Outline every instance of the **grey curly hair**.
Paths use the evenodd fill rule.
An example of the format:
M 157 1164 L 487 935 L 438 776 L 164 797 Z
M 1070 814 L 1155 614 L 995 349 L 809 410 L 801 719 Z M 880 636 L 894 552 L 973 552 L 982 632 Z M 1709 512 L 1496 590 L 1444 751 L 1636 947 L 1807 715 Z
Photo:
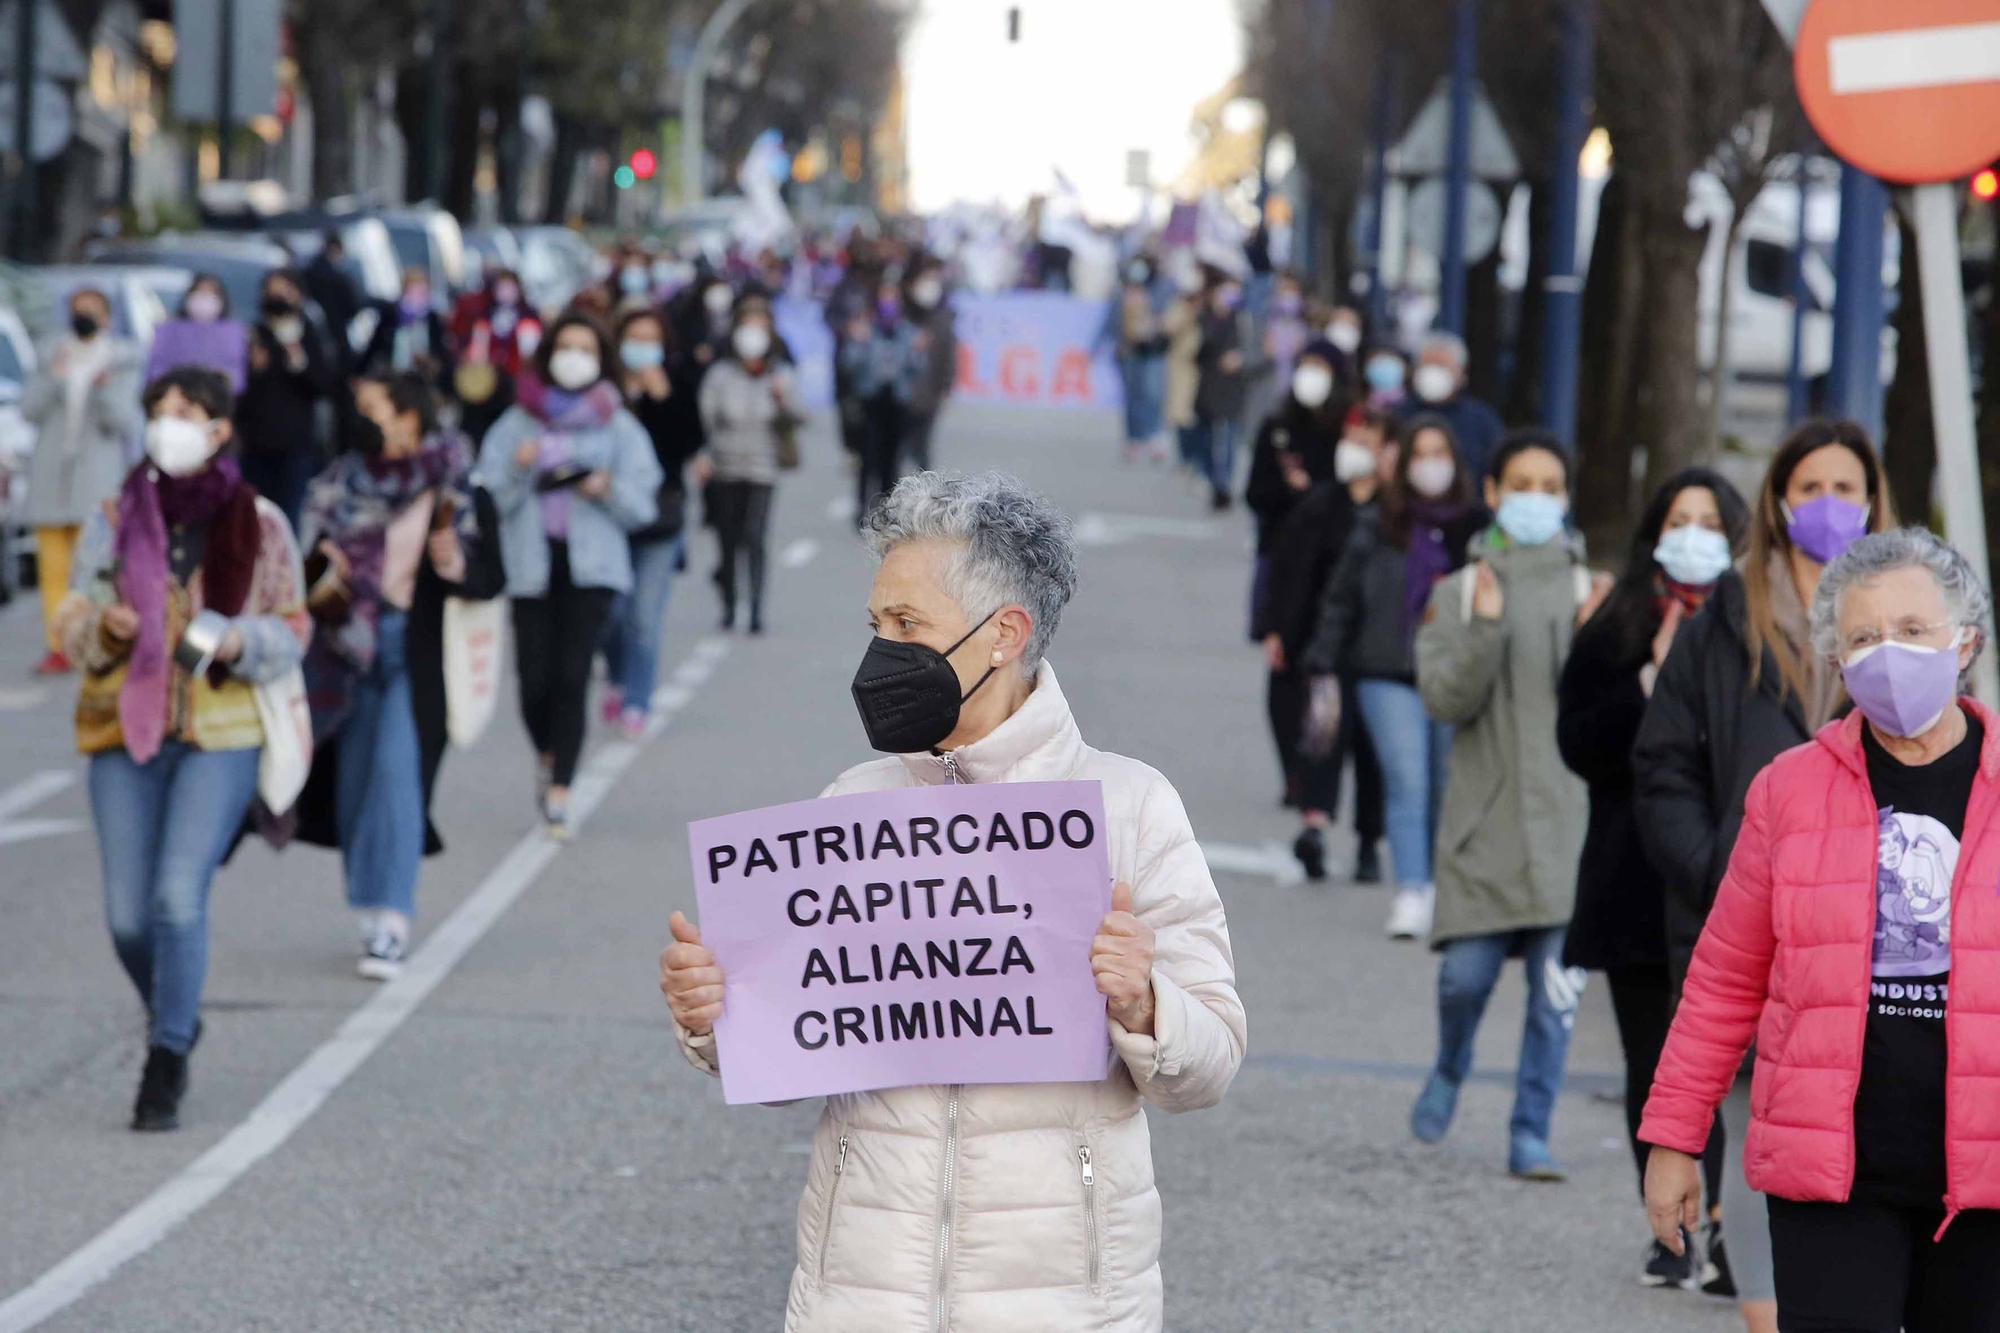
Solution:
M 904 477 L 865 517 L 862 536 L 869 552 L 878 561 L 896 545 L 913 540 L 937 540 L 958 545 L 943 574 L 945 590 L 974 622 L 1010 604 L 1020 604 L 1029 613 L 1033 626 L 1019 665 L 1031 677 L 1040 663 L 1079 580 L 1072 523 L 1064 513 L 1013 476 L 995 471 L 975 474 L 927 471 Z
M 1909 527 L 1863 536 L 1826 567 L 1821 576 L 1811 608 L 1810 631 L 1813 650 L 1823 658 L 1838 659 L 1841 655 L 1838 619 L 1840 599 L 1852 587 L 1901 568 L 1923 568 L 1931 574 L 1941 592 L 1951 624 L 1973 628 L 1978 635 L 1974 657 L 1983 649 L 1992 608 L 1992 597 L 1967 559 L 1955 548 L 1924 528 Z

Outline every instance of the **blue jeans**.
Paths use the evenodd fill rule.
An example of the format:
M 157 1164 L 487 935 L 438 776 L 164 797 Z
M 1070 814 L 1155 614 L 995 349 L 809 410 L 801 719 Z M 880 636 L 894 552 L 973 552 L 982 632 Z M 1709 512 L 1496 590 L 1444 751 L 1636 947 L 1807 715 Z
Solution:
M 384 609 L 378 622 L 376 658 L 368 671 L 354 682 L 350 707 L 338 733 L 338 770 L 336 778 L 336 823 L 342 851 L 348 906 L 357 910 L 389 909 L 412 918 L 425 834 L 425 818 L 418 733 L 415 724 L 405 650 L 406 615 Z
M 662 633 L 672 585 L 684 546 L 684 534 L 667 540 L 632 543 L 634 582 L 632 592 L 615 597 L 604 632 L 603 646 L 608 678 L 621 694 L 625 709 L 647 710 L 656 685 Z
M 1122 357 L 1120 363 L 1126 443 L 1139 444 L 1152 440 L 1162 430 L 1166 376 L 1165 357 L 1160 355 Z
M 1384 789 L 1385 823 L 1397 886 L 1416 887 L 1431 883 L 1433 857 L 1452 729 L 1427 717 L 1415 686 L 1382 678 L 1358 680 L 1356 693 L 1363 721 L 1381 767 Z
M 149 1044 L 185 1054 L 192 1043 L 208 961 L 207 906 L 212 879 L 255 797 L 259 749 L 203 751 L 170 738 L 150 761 L 140 764 L 123 748 L 91 756 L 87 787 L 99 838 L 107 920 L 117 955 L 150 1014 Z
M 1226 495 L 1232 492 L 1239 424 L 1234 418 L 1218 418 L 1211 420 L 1198 420 L 1192 430 L 1191 445 L 1196 469 L 1207 477 L 1216 495 Z
M 1583 977 L 1564 968 L 1561 961 L 1565 929 L 1555 927 L 1452 939 L 1444 943 L 1438 978 L 1439 1042 L 1435 1073 L 1456 1088 L 1470 1072 L 1477 1028 L 1508 953 L 1519 950 L 1525 967 L 1528 999 L 1516 1076 L 1516 1093 L 1509 1134 L 1547 1143 L 1556 1095 L 1561 1087 Z

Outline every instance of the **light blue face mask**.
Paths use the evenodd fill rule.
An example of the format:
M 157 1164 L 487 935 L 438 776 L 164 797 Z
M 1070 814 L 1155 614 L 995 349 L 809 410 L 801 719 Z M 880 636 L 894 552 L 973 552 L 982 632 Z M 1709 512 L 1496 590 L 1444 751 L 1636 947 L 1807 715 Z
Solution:
M 1496 520 L 1500 528 L 1511 541 L 1521 546 L 1538 546 L 1548 543 L 1564 530 L 1567 514 L 1567 502 L 1561 497 L 1535 492 L 1513 492 L 1504 496 L 1496 512 Z
M 1732 560 L 1728 539 L 1720 532 L 1691 523 L 1670 530 L 1662 534 L 1653 553 L 1656 560 L 1669 578 L 1684 586 L 1701 587 L 1712 584 L 1730 567 Z
M 625 367 L 634 370 L 644 370 L 657 368 L 664 364 L 665 348 L 660 342 L 626 341 L 620 344 L 620 355 Z

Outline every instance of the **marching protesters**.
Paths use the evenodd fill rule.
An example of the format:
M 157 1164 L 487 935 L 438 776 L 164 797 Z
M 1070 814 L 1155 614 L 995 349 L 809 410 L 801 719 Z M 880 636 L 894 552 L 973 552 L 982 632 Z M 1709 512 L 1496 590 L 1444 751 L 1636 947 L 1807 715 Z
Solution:
M 900 295 L 894 284 L 884 281 L 873 314 L 858 316 L 850 323 L 839 353 L 845 360 L 845 373 L 862 407 L 863 422 L 857 492 L 857 523 L 861 522 L 875 500 L 893 486 L 899 473 L 904 434 L 919 369 L 913 330 L 903 313 Z
M 1126 463 L 1135 462 L 1150 449 L 1157 461 L 1164 461 L 1164 424 L 1169 336 L 1164 318 L 1170 291 L 1159 281 L 1155 262 L 1150 255 L 1140 253 L 1128 263 L 1115 312 L 1115 342 L 1123 394 L 1124 456 Z
M 1742 571 L 1723 574 L 1701 612 L 1683 622 L 1657 676 L 1633 752 L 1638 833 L 1665 886 L 1669 980 L 1676 996 L 1737 836 L 1751 782 L 1776 756 L 1807 741 L 1844 706 L 1839 675 L 1809 649 L 1806 615 L 1824 566 L 1866 531 L 1883 531 L 1894 522 L 1876 456 L 1866 433 L 1852 422 L 1813 421 L 1800 425 L 1774 455 L 1751 513 Z M 1705 1289 L 1737 1297 L 1751 1333 L 1776 1328 L 1769 1237 L 1762 1197 L 1745 1186 L 1743 1130 L 1751 1114 L 1747 1080 L 1725 1101 L 1721 1116 L 1729 1128 L 1721 1207 L 1732 1241 L 1725 1254 L 1718 1224 L 1704 1238 Z
M 359 363 L 365 371 L 410 371 L 423 375 L 442 391 L 452 388 L 453 349 L 445 321 L 436 308 L 427 271 L 417 266 L 405 269 L 398 299 L 377 303 L 377 327 Z
M 750 633 L 763 633 L 770 514 L 779 473 L 797 464 L 798 397 L 793 372 L 776 354 L 775 338 L 767 312 L 746 308 L 731 336 L 729 355 L 712 365 L 700 388 L 700 410 L 709 461 L 709 518 L 718 538 L 719 560 L 715 580 L 722 602 L 721 628 L 732 631 L 736 622 L 740 567 L 747 564 Z
M 139 351 L 130 342 L 115 335 L 109 301 L 101 290 L 83 287 L 69 299 L 69 330 L 48 355 L 45 369 L 30 380 L 19 403 L 22 415 L 38 432 L 27 466 L 28 495 L 18 520 L 33 530 L 46 653 L 35 669 L 40 674 L 60 674 L 72 669 L 57 632 L 57 613 L 70 585 L 73 553 L 83 524 L 102 502 L 117 494 L 126 471 L 128 443 L 138 437 L 143 418 L 139 403 Z
M 955 312 L 949 302 L 942 269 L 932 262 L 916 269 L 905 294 L 914 330 L 912 352 L 917 365 L 904 433 L 904 452 L 913 471 L 925 471 L 932 467 L 931 443 L 936 420 L 954 386 L 957 373 L 958 345 L 955 329 Z
M 352 359 L 353 350 L 349 340 L 351 325 L 363 307 L 364 303 L 348 270 L 344 240 L 338 231 L 330 230 L 323 235 L 321 247 L 301 272 L 301 282 L 307 294 L 324 316 L 337 369 L 344 372 Z
M 1359 523 L 1374 520 L 1385 478 L 1392 474 L 1392 455 L 1386 444 L 1387 418 L 1372 409 L 1358 406 L 1348 413 L 1343 435 L 1333 451 L 1332 478 L 1315 486 L 1290 510 L 1272 547 L 1268 587 L 1257 632 L 1264 645 L 1268 674 L 1267 709 L 1285 781 L 1286 805 L 1301 810 L 1302 826 L 1293 850 L 1309 880 L 1318 881 L 1325 877 L 1325 831 L 1338 804 L 1341 768 L 1350 756 L 1355 770 L 1355 829 L 1359 844 L 1354 880 L 1359 883 L 1380 882 L 1379 844 L 1385 832 L 1382 770 L 1362 725 L 1353 673 L 1340 672 L 1337 691 L 1340 711 L 1334 742 L 1326 754 L 1303 754 L 1301 740 L 1308 713 L 1309 676 L 1301 665 L 1329 582 Z
M 1667 480 L 1639 521 L 1624 570 L 1596 615 L 1576 634 L 1558 686 L 1557 736 L 1564 762 L 1589 785 L 1590 817 L 1577 875 L 1577 902 L 1564 945 L 1564 965 L 1605 972 L 1625 1063 L 1625 1109 L 1641 1187 L 1647 1152 L 1636 1133 L 1665 1034 L 1671 1005 L 1665 930 L 1665 886 L 1639 840 L 1634 811 L 1631 753 L 1654 681 L 1682 622 L 1707 600 L 1743 542 L 1748 506 L 1726 479 L 1708 469 L 1690 468 Z M 1652 1242 L 1641 1267 L 1642 1284 L 1686 1288 L 1696 1285 L 1695 1256 Z M 1703 1159 L 1711 1209 L 1719 1213 L 1723 1149 L 1718 1138 Z
M 1401 414 L 1409 405 L 1407 387 L 1408 363 L 1401 353 L 1392 347 L 1380 346 L 1370 350 L 1364 365 L 1363 378 L 1370 405 L 1391 414 Z
M 1295 272 L 1283 271 L 1275 275 L 1269 303 L 1263 322 L 1262 342 L 1262 362 L 1269 377 L 1260 377 L 1260 383 L 1270 386 L 1259 395 L 1265 404 L 1281 403 L 1299 357 L 1315 339 L 1302 287 Z
M 1553 437 L 1534 430 L 1508 436 L 1494 455 L 1484 494 L 1495 523 L 1474 544 L 1474 562 L 1436 587 L 1416 637 L 1418 687 L 1429 716 L 1453 729 L 1447 784 L 1438 835 L 1436 913 L 1430 939 L 1442 955 L 1438 978 L 1439 1046 L 1436 1064 L 1411 1114 L 1412 1133 L 1423 1142 L 1439 1142 L 1451 1124 L 1461 1084 L 1470 1070 L 1477 1027 L 1506 958 L 1521 957 L 1529 996 L 1509 1132 L 1508 1171 L 1536 1181 L 1564 1178 L 1549 1148 L 1550 1126 L 1583 977 L 1559 965 L 1587 816 L 1584 785 L 1563 766 L 1556 745 L 1556 682 L 1575 627 L 1588 619 L 1609 589 L 1609 576 L 1592 577 L 1566 533 L 1570 477 L 1567 457 Z
M 499 538 L 511 603 L 522 714 L 535 751 L 538 805 L 548 837 L 569 837 L 569 791 L 585 738 L 591 668 L 613 598 L 633 586 L 629 534 L 654 521 L 662 474 L 645 431 L 624 406 L 614 378 L 618 363 L 609 335 L 587 315 L 571 311 L 555 320 L 518 387 L 519 401 L 502 416 L 482 443 L 472 482 L 491 494 L 500 519 Z
M 1308 677 L 1338 676 L 1344 688 L 1351 679 L 1362 722 L 1383 772 L 1386 827 L 1396 889 L 1385 931 L 1394 939 L 1416 939 L 1430 932 L 1434 898 L 1432 865 L 1445 782 L 1450 727 L 1429 718 L 1418 691 L 1415 646 L 1418 626 L 1437 582 L 1464 565 L 1471 540 L 1486 527 L 1488 516 L 1474 498 L 1473 481 L 1460 462 L 1450 428 L 1438 417 L 1416 417 L 1404 426 L 1393 479 L 1375 514 L 1362 515 L 1321 597 L 1317 619 L 1301 660 Z
M 1254 445 L 1244 499 L 1255 519 L 1256 541 L 1250 604 L 1253 639 L 1260 637 L 1253 628 L 1261 621 L 1271 555 L 1286 517 L 1311 488 L 1331 476 L 1335 453 L 1348 405 L 1336 395 L 1336 375 L 1327 348 L 1313 348 L 1304 355 L 1290 378 L 1283 403 L 1260 424 Z
M 176 318 L 156 326 L 145 372 L 149 385 L 173 369 L 190 366 L 214 369 L 226 377 L 232 395 L 244 392 L 248 366 L 248 331 L 242 323 L 230 317 L 228 294 L 220 278 L 210 273 L 196 273 L 184 295 Z
M 1175 435 L 1180 466 L 1192 476 L 1198 475 L 1195 401 L 1199 386 L 1200 317 L 1205 289 L 1203 273 L 1183 251 L 1180 264 L 1173 265 L 1175 293 L 1161 316 L 1161 329 L 1167 341 L 1165 362 L 1164 423 Z
M 1991 599 L 1966 559 L 1924 529 L 1903 529 L 1860 538 L 1824 568 L 1811 599 L 1809 655 L 1842 679 L 1856 710 L 1819 728 L 1812 743 L 1782 753 L 1752 781 L 1726 869 L 1693 955 L 1639 1133 L 1653 1148 L 1646 1175 L 1647 1211 L 1660 1243 L 1683 1252 L 1699 1216 L 1701 1181 L 1695 1157 L 1754 1037 L 1757 1044 L 1745 1165 L 1751 1187 L 1767 1194 L 1779 1328 L 1985 1333 L 2000 1324 L 2000 1187 L 2000 1112 L 1991 1095 L 1991 1026 L 2000 993 L 2000 919 L 1990 887 L 2000 875 L 2000 844 L 1988 835 L 2000 796 L 2000 716 L 1962 693 L 1990 621 Z
M 219 455 L 231 439 L 231 403 L 226 378 L 212 370 L 185 366 L 152 382 L 145 391 L 145 458 L 127 473 L 112 516 L 100 506 L 84 525 L 58 627 L 67 652 L 84 670 L 76 711 L 77 747 L 89 757 L 88 791 L 99 838 L 108 922 L 117 956 L 147 1008 L 148 1053 L 131 1124 L 138 1131 L 175 1130 L 188 1081 L 188 1058 L 201 1033 L 199 1007 L 208 964 L 207 903 L 211 881 L 256 795 L 264 731 L 252 688 L 296 667 L 310 634 L 298 555 L 287 519 L 243 482 L 235 462 Z
M 445 598 L 488 599 L 505 586 L 497 542 L 498 516 L 490 496 L 469 487 L 472 447 L 463 434 L 438 429 L 435 395 L 424 378 L 411 372 L 375 372 L 356 383 L 355 440 L 311 485 L 300 533 L 309 579 L 308 605 L 318 626 L 305 663 L 315 742 L 313 772 L 297 805 L 299 839 L 341 849 L 348 904 L 361 931 L 360 975 L 386 981 L 400 974 L 410 938 L 421 859 L 444 845 L 429 822 L 430 801 L 446 741 Z
M 633 588 L 615 598 L 604 638 L 608 683 L 602 706 L 604 719 L 618 724 L 629 739 L 644 733 L 657 676 L 661 636 L 673 580 L 684 561 L 688 463 L 702 450 L 703 437 L 697 412 L 688 409 L 694 394 L 684 379 L 676 384 L 666 324 L 656 310 L 642 309 L 627 315 L 618 327 L 618 351 L 626 406 L 648 436 L 663 477 L 658 489 L 655 520 L 630 533 Z M 697 482 L 709 476 L 705 459 L 693 469 Z
M 1210 484 L 1213 510 L 1228 510 L 1232 501 L 1238 438 L 1248 403 L 1249 384 L 1254 370 L 1248 355 L 1252 344 L 1248 317 L 1243 308 L 1243 284 L 1235 278 L 1224 277 L 1211 287 L 1200 311 L 1196 371 L 1194 447 L 1198 466 Z
M 455 306 L 450 331 L 455 346 L 462 350 L 453 377 L 454 394 L 461 407 L 461 427 L 472 439 L 480 439 L 515 400 L 515 381 L 539 344 L 542 332 L 541 320 L 527 302 L 519 275 L 502 267 L 489 271 L 483 290 L 467 293 Z
M 1467 384 L 1468 352 L 1462 339 L 1448 332 L 1433 332 L 1419 344 L 1417 364 L 1409 379 L 1422 411 L 1442 416 L 1452 427 L 1467 467 L 1475 475 L 1485 475 L 1504 430 L 1500 416 L 1487 403 L 1471 394 Z
M 1160 1212 L 1142 1103 L 1177 1112 L 1219 1103 L 1242 1060 L 1246 1036 L 1223 909 L 1177 793 L 1147 766 L 1088 747 L 1045 655 L 1077 578 L 1069 521 L 1010 477 L 925 473 L 905 478 L 868 520 L 867 543 L 880 561 L 867 607 L 875 633 L 853 691 L 871 746 L 892 755 L 847 771 L 824 794 L 884 792 L 956 782 L 1093 780 L 1103 782 L 1115 889 L 1090 951 L 1116 1058 L 1098 1082 L 904 1087 L 828 1097 L 812 1148 L 785 1328 L 792 1331 L 933 1326 L 1153 1331 L 1163 1326 L 1159 1265 Z M 720 1072 L 713 1025 L 726 1003 L 725 977 L 695 927 L 676 912 L 660 975 L 683 1051 L 699 1069 Z
M 1363 390 L 1361 350 L 1363 345 L 1363 323 L 1361 313 L 1350 306 L 1337 306 L 1330 312 L 1323 333 L 1324 339 L 1336 352 L 1334 360 L 1338 385 L 1342 393 L 1351 399 Z
M 306 316 L 301 281 L 295 271 L 280 269 L 265 275 L 258 322 L 251 331 L 248 355 L 249 377 L 237 407 L 236 431 L 245 479 L 283 511 L 296 530 L 307 486 L 325 462 L 326 454 L 319 432 L 319 406 L 335 390 L 337 370 L 333 358 Z

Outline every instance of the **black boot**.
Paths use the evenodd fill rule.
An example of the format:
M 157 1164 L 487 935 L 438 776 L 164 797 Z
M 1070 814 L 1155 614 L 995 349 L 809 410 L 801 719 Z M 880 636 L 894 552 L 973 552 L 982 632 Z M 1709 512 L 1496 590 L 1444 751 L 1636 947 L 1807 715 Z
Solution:
M 1315 882 L 1323 881 L 1326 876 L 1324 839 L 1319 827 L 1309 826 L 1302 830 L 1293 846 L 1293 853 L 1300 863 L 1308 880 Z
M 179 1128 L 178 1107 L 188 1085 L 187 1056 L 163 1047 L 150 1047 L 135 1105 L 131 1129 L 140 1132 L 170 1131 Z
M 1380 884 L 1383 880 L 1383 873 L 1377 843 L 1371 840 L 1362 842 L 1359 849 L 1354 877 L 1355 883 L 1369 885 Z

